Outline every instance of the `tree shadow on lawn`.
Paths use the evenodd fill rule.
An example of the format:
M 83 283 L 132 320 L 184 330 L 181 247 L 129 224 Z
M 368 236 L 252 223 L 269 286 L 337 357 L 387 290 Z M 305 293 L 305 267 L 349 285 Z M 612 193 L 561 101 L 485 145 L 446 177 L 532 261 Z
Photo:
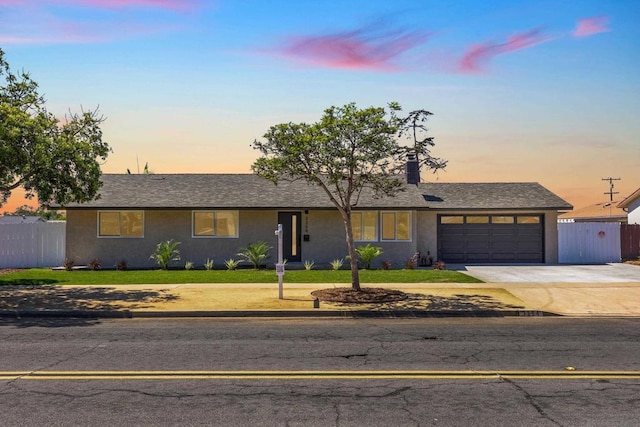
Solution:
M 380 311 L 388 310 L 405 311 L 487 311 L 512 310 L 524 309 L 524 306 L 508 304 L 496 299 L 492 296 L 479 294 L 455 294 L 451 296 L 442 296 L 423 294 L 407 293 L 407 298 L 403 300 L 394 302 L 373 304 L 339 303 L 333 303 L 342 307 L 357 308 Z
M 19 319 L 24 326 L 76 326 L 88 322 L 95 323 L 100 311 L 120 311 L 153 307 L 154 304 L 176 301 L 178 297 L 170 293 L 170 290 L 122 290 L 115 287 L 62 287 L 50 285 L 5 285 L 0 287 L 0 310 L 7 312 L 42 312 L 44 318 Z M 61 322 L 51 318 L 55 317 L 55 312 L 78 313 L 78 317 Z M 2 319 L 0 325 L 16 325 L 16 319 Z

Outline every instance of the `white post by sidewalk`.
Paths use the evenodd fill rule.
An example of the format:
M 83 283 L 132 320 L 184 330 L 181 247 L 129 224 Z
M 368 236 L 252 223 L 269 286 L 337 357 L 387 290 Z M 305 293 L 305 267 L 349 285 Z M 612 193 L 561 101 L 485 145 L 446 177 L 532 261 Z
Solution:
M 276 266 L 276 274 L 278 275 L 279 291 L 279 299 L 283 299 L 283 278 L 285 270 L 283 260 L 283 235 L 282 224 L 278 224 L 278 227 L 275 233 L 278 237 L 278 260 Z

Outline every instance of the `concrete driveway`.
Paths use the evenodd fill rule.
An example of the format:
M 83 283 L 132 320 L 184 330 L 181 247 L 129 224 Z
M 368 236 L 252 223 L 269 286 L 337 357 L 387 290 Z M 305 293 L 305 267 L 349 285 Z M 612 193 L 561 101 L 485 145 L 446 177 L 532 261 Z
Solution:
M 448 266 L 446 267 L 454 269 L 489 283 L 619 283 L 640 282 L 640 266 L 618 263 L 601 265 L 480 265 Z

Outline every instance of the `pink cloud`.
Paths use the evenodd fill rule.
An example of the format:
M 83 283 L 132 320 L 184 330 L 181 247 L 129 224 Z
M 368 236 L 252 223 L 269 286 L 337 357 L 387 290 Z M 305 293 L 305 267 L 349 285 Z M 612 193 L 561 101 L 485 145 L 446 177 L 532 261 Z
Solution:
M 169 9 L 190 9 L 197 5 L 197 1 L 191 0 L 63 0 L 64 2 L 89 7 L 112 8 L 139 7 L 151 7 Z
M 572 34 L 575 37 L 587 37 L 596 34 L 611 31 L 608 27 L 609 21 L 608 17 L 604 16 L 598 16 L 596 17 L 586 18 L 578 20 L 575 28 Z
M 289 58 L 302 61 L 323 67 L 336 68 L 382 70 L 390 71 L 398 68 L 392 63 L 395 59 L 405 52 L 424 43 L 428 36 L 422 33 L 393 31 L 387 32 L 378 32 L 368 29 L 359 29 L 351 32 L 314 36 L 294 37 L 278 52 Z
M 527 32 L 515 35 L 508 38 L 506 42 L 502 43 L 493 43 L 487 42 L 470 46 L 466 52 L 458 62 L 458 71 L 465 73 L 475 73 L 483 71 L 483 66 L 496 56 L 507 53 L 531 47 L 551 40 L 551 38 L 542 35 L 540 29 L 534 29 Z

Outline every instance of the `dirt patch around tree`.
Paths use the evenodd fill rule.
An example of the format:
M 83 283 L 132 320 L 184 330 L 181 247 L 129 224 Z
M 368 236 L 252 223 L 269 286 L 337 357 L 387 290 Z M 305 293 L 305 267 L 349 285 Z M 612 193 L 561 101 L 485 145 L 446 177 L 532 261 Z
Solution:
M 311 292 L 311 295 L 317 298 L 321 301 L 327 302 L 348 303 L 359 303 L 363 304 L 372 303 L 384 303 L 401 301 L 408 298 L 407 294 L 399 290 L 380 288 L 363 288 L 359 291 L 345 287 L 339 288 L 331 288 L 318 290 Z

